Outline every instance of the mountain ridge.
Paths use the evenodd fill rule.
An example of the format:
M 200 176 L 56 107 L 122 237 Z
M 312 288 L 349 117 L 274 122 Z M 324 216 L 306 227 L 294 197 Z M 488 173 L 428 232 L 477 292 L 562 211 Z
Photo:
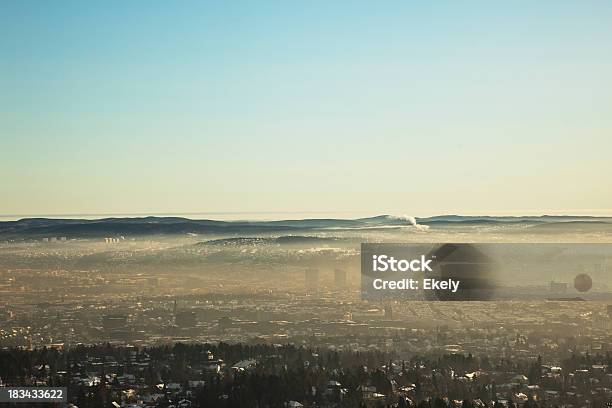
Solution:
M 181 217 L 159 217 L 155 216 L 137 217 L 110 217 L 97 219 L 47 218 L 39 217 L 0 222 L 0 236 L 9 238 L 20 237 L 64 236 L 71 237 L 92 237 L 124 235 L 187 234 L 241 233 L 294 232 L 327 229 L 345 229 L 407 227 L 421 225 L 432 227 L 459 225 L 491 225 L 523 223 L 529 225 L 548 225 L 568 223 L 577 223 L 590 225 L 612 224 L 612 217 L 580 216 L 551 216 L 547 215 L 537 216 L 478 216 L 444 215 L 417 218 L 389 215 L 377 215 L 377 216 L 353 219 L 331 218 L 312 218 L 262 221 L 250 220 L 229 221 L 206 219 L 192 219 Z

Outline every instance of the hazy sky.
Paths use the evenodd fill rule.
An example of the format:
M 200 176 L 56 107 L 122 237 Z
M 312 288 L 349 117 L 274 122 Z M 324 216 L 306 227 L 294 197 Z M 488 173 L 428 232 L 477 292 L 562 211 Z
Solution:
M 239 1 L 204 2 L 106 1 L 0 1 L 0 214 L 240 212 L 403 213 L 418 215 L 441 213 L 612 213 L 612 19 L 612 1 L 417 2 Z

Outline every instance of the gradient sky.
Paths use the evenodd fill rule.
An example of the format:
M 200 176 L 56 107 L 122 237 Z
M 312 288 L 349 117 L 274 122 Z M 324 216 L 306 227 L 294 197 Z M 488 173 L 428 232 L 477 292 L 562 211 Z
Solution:
M 425 215 L 440 213 L 612 213 L 612 1 L 419 2 L 239 1 L 224 2 L 154 1 L 0 1 L 0 214 L 175 213 L 187 212 L 398 213 Z

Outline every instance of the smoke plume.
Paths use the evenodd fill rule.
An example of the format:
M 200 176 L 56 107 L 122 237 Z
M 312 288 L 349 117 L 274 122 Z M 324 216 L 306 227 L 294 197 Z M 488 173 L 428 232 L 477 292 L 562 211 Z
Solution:
M 418 231 L 427 231 L 430 227 L 426 225 L 422 225 L 418 224 L 415 217 L 406 215 L 401 215 L 399 216 L 390 216 L 390 218 L 399 220 L 403 220 L 408 222 Z

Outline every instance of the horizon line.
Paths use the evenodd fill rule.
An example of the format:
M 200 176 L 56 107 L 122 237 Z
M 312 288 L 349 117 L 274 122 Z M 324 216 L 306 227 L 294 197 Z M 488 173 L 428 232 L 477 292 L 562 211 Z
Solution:
M 353 218 L 366 218 L 387 215 L 401 215 L 396 212 L 380 212 L 376 213 L 368 211 L 265 211 L 208 211 L 206 212 L 137 212 L 115 213 L 62 213 L 40 214 L 0 214 L 0 221 L 16 221 L 25 219 L 44 218 L 60 218 L 73 219 L 88 218 L 92 219 L 115 218 L 132 218 L 155 217 L 163 218 L 176 217 L 185 218 L 193 220 L 197 219 L 186 217 L 196 215 L 283 215 L 295 215 L 302 219 L 312 219 L 305 215 L 325 214 L 329 215 L 323 218 L 339 218 L 331 215 L 353 214 Z M 512 217 L 516 218 L 527 217 L 581 217 L 604 218 L 612 218 L 612 210 L 592 210 L 588 213 L 575 210 L 571 212 L 565 211 L 537 212 L 533 211 L 517 212 L 513 211 L 503 212 L 470 213 L 448 212 L 433 213 L 427 216 L 419 215 L 413 216 L 417 218 L 428 218 L 444 216 L 479 217 Z M 257 219 L 260 220 L 284 220 L 277 218 Z M 242 218 L 237 220 L 248 221 L 253 219 L 246 219 Z M 362 212 L 362 216 L 355 215 Z

